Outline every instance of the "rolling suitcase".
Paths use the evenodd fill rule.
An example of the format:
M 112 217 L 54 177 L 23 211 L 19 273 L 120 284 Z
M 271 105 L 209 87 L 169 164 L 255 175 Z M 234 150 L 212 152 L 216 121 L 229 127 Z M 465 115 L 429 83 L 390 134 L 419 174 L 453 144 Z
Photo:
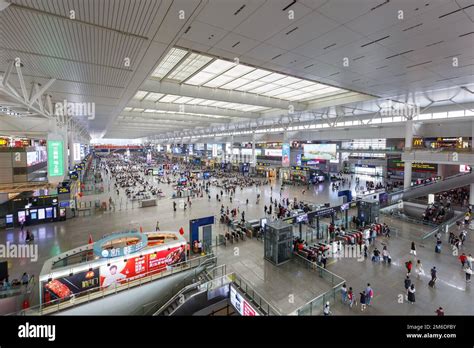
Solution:
M 431 279 L 428 285 L 431 287 L 434 287 L 435 283 L 435 281 L 436 279 L 432 280 Z
M 388 257 L 387 260 L 388 264 L 391 264 L 391 257 Z

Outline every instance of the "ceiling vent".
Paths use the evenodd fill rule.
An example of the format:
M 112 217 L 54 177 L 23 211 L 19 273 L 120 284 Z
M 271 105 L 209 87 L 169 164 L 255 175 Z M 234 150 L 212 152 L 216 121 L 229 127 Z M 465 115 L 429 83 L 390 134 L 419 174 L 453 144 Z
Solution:
M 291 3 L 281 10 L 284 11 L 285 11 L 292 6 L 298 1 L 294 0 L 291 2 Z
M 402 30 L 404 32 L 411 30 L 422 25 L 423 25 L 423 23 L 419 23 L 419 24 L 412 26 Z
M 192 26 L 188 26 L 185 31 L 184 34 L 186 34 L 190 31 L 191 27 Z
M 433 61 L 426 61 L 428 62 L 424 62 L 417 64 L 408 66 L 405 68 L 410 68 L 423 65 L 431 63 Z
M 459 35 L 459 37 L 462 37 L 467 36 L 473 34 L 474 34 L 474 32 L 470 32 L 468 33 L 467 33 Z
M 246 6 L 245 4 L 243 5 L 239 8 L 239 9 L 234 12 L 234 16 L 239 14 Z
M 356 61 L 361 59 L 365 57 L 364 54 L 363 56 L 359 56 L 359 57 L 353 59 L 353 61 Z
M 385 58 L 385 59 L 389 59 L 395 57 L 411 52 L 415 51 L 413 50 L 414 49 L 410 50 L 396 54 Z
M 444 40 L 443 40 L 430 44 L 426 45 L 426 47 L 429 47 L 437 45 L 444 42 Z
M 325 50 L 332 47 L 336 45 L 336 43 L 334 43 L 330 45 L 323 48 Z
M 292 33 L 293 32 L 299 28 L 297 27 L 295 27 L 295 28 L 287 32 L 286 35 L 288 35 Z
M 444 18 L 451 15 L 464 10 L 474 6 L 474 4 L 470 4 L 472 5 L 469 5 L 451 12 L 445 14 L 438 17 L 439 19 Z
M 389 3 L 390 1 L 391 0 L 386 0 L 386 1 L 370 9 L 370 11 L 373 11 Z
M 390 35 L 388 35 L 386 36 L 376 40 L 372 41 L 360 46 L 362 48 L 367 46 L 378 42 L 386 39 L 390 37 Z

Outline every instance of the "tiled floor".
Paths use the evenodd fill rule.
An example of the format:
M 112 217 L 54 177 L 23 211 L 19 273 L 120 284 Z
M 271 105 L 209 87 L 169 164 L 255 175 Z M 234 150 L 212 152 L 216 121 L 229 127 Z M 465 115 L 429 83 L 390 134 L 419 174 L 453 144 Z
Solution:
M 413 225 L 384 217 L 389 224 L 400 231 L 389 240 L 379 238 L 377 242 L 379 246 L 383 243 L 387 244 L 393 259 L 392 265 L 375 264 L 370 261 L 356 262 L 348 259 L 330 260 L 328 269 L 346 279 L 348 286 L 352 286 L 357 294 L 370 282 L 375 292 L 374 305 L 363 314 L 399 314 L 404 315 L 421 314 L 432 315 L 438 306 L 444 307 L 447 314 L 474 314 L 474 300 L 470 285 L 466 285 L 459 261 L 447 249 L 447 241 L 441 254 L 435 254 L 433 239 L 420 243 L 419 238 L 426 230 L 425 226 Z M 39 250 L 39 260 L 34 263 L 24 259 L 9 259 L 11 278 L 19 277 L 24 271 L 38 275 L 45 260 L 59 253 L 87 243 L 90 234 L 95 241 L 105 234 L 140 227 L 144 230 L 154 230 L 157 218 L 162 230 L 177 230 L 182 226 L 187 232 L 190 219 L 219 214 L 220 204 L 246 211 L 246 219 L 262 218 L 264 205 L 269 204 L 270 194 L 279 199 L 281 186 L 275 183 L 272 191 L 271 186 L 246 188 L 237 192 L 232 205 L 226 196 L 221 204 L 215 200 L 216 190 L 212 188 L 210 202 L 206 197 L 194 199 L 190 209 L 173 212 L 170 186 L 165 184 L 159 185 L 166 194 L 165 198 L 159 199 L 157 207 L 141 208 L 126 202 L 123 192 L 119 195 L 107 192 L 99 196 L 84 196 L 83 201 L 107 200 L 111 196 L 116 202 L 116 211 L 85 217 L 78 217 L 61 222 L 32 226 L 28 228 L 35 234 Z M 252 284 L 258 292 L 283 313 L 288 313 L 330 288 L 330 284 L 294 263 L 288 263 L 281 267 L 276 267 L 263 260 L 263 243 L 255 240 L 248 240 L 226 247 L 217 247 L 218 262 L 228 264 L 228 271 L 235 271 Z M 418 256 L 422 261 L 427 275 L 418 280 L 412 277 L 417 290 L 415 304 L 398 303 L 398 296 L 404 293 L 403 280 L 405 276 L 404 262 L 410 258 L 409 252 L 411 240 L 417 241 Z M 283 190 L 282 197 L 291 199 L 295 197 L 309 202 L 339 204 L 342 199 L 325 183 L 302 195 L 303 187 L 288 187 Z M 24 235 L 16 229 L 0 232 L 0 243 L 24 243 Z M 427 286 L 430 268 L 434 265 L 439 269 L 437 287 L 433 290 Z M 351 309 L 338 303 L 332 310 L 336 314 L 361 314 L 359 307 Z M 474 253 L 472 236 L 468 235 L 468 242 L 465 247 L 466 252 Z M 215 234 L 225 228 L 217 222 L 214 227 Z M 255 201 L 258 192 L 263 198 L 257 206 Z M 239 247 L 237 256 L 234 247 Z M 249 205 L 245 203 L 248 197 Z

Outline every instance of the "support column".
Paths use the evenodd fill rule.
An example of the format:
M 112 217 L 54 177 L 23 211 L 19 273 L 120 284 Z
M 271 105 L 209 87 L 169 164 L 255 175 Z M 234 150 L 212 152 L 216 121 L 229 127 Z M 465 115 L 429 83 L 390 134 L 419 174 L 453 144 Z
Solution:
M 469 204 L 471 207 L 474 206 L 474 184 L 470 184 L 470 189 Z
M 256 167 L 256 163 L 255 146 L 255 134 L 253 131 L 252 136 L 252 154 L 251 163 L 251 167 Z
M 234 137 L 232 134 L 231 138 L 230 151 L 230 159 L 231 165 L 232 165 L 234 157 L 233 151 L 234 149 Z
M 413 142 L 413 119 L 411 118 L 407 118 L 406 122 L 405 135 L 405 147 L 404 151 L 407 152 L 411 151 Z M 412 161 L 405 161 L 404 166 L 404 189 L 410 188 L 411 186 L 412 174 Z

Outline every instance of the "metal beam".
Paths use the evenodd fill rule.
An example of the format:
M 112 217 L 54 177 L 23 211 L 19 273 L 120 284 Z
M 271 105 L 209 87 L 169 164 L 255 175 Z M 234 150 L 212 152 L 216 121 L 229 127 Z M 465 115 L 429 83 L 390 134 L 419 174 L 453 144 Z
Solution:
M 128 118 L 131 119 L 138 118 L 150 120 L 150 119 L 157 120 L 172 120 L 181 121 L 198 122 L 221 123 L 229 123 L 231 119 L 227 118 L 217 118 L 205 116 L 192 115 L 180 113 L 171 114 L 169 113 L 158 113 L 136 112 L 122 112 L 118 119 Z
M 292 104 L 295 110 L 304 110 L 308 107 L 305 103 L 291 102 L 280 99 L 254 94 L 231 90 L 226 90 L 201 86 L 195 86 L 165 81 L 159 81 L 147 79 L 139 89 L 142 90 L 151 92 L 176 95 L 197 98 L 220 101 L 231 103 L 235 103 L 282 109 L 288 110 L 289 106 Z
M 256 112 L 249 112 L 227 109 L 208 106 L 194 105 L 184 104 L 184 111 L 184 112 L 202 114 L 222 116 L 237 118 L 244 118 L 253 119 L 257 118 L 261 116 L 261 114 Z M 151 109 L 167 111 L 179 112 L 183 111 L 180 107 L 183 104 L 169 103 L 165 103 L 157 102 L 132 100 L 128 103 L 128 107 L 136 108 Z

